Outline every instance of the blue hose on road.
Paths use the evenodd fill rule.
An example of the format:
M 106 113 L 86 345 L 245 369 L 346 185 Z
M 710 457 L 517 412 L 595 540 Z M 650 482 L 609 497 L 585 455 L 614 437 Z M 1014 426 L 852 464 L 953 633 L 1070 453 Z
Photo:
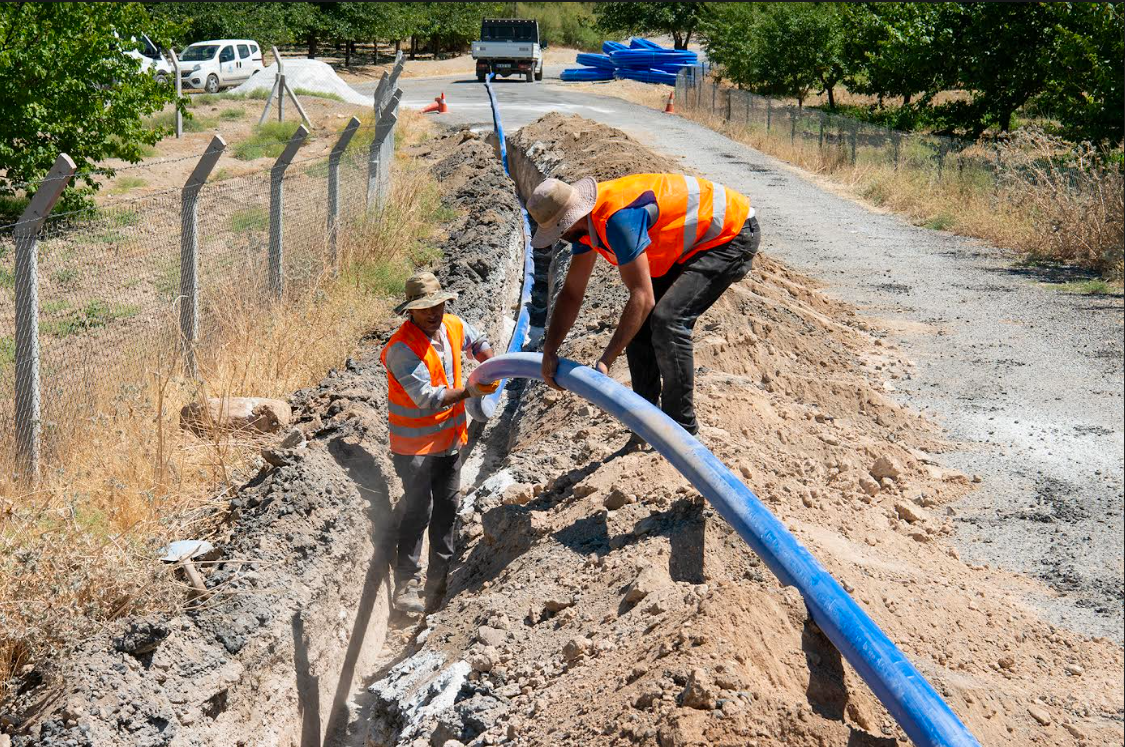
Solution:
M 642 437 L 688 479 L 761 558 L 784 585 L 796 587 L 804 597 L 810 617 L 852 665 L 917 746 L 980 747 L 977 741 L 944 701 L 888 637 L 807 550 L 740 480 L 731 473 L 703 444 L 643 398 L 603 374 L 569 360 L 561 360 L 556 376 L 557 383 L 612 415 Z M 470 374 L 470 383 L 515 377 L 541 379 L 541 354 L 519 353 L 500 356 L 484 363 Z

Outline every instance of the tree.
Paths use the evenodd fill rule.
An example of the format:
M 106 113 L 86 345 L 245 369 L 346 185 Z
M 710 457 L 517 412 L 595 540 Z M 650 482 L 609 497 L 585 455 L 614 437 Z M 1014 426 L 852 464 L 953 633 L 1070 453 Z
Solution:
M 44 176 L 62 151 L 72 156 L 86 185 L 83 194 L 97 189 L 93 174 L 112 175 L 114 170 L 99 164 L 106 158 L 117 157 L 133 163 L 141 160 L 143 146 L 157 142 L 167 131 L 146 129 L 141 118 L 176 100 L 171 83 L 158 83 L 154 76 L 140 71 L 140 61 L 124 54 L 131 37 L 146 33 L 158 44 L 169 44 L 169 29 L 154 21 L 140 3 L 18 3 L 0 4 L 0 101 L 5 102 L 0 124 L 0 194 L 14 194 L 23 182 L 31 182 Z M 73 204 L 79 193 L 71 190 L 67 201 Z
M 878 96 L 881 105 L 885 97 L 902 97 L 905 106 L 917 93 L 934 90 L 935 82 L 949 77 L 951 58 L 943 51 L 951 42 L 940 25 L 940 9 L 936 4 L 922 3 L 842 3 L 838 6 L 841 22 L 842 55 L 847 67 L 847 88 L 853 92 Z
M 691 37 L 698 27 L 708 8 L 707 4 L 699 2 L 599 2 L 594 4 L 598 28 L 608 34 L 638 35 L 643 34 L 672 34 L 675 49 L 687 49 Z
M 714 6 L 701 29 L 706 39 L 709 59 L 723 66 L 724 77 L 765 93 L 795 97 L 800 107 L 812 91 L 821 90 L 828 94 L 830 107 L 835 107 L 834 90 L 845 74 L 841 19 L 836 3 L 774 3 L 759 5 L 733 3 Z
M 290 44 L 297 41 L 312 9 L 308 3 L 228 2 L 153 2 L 146 4 L 153 18 L 173 28 L 171 40 L 178 48 L 197 41 L 224 38 L 247 38 L 256 40 L 267 51 L 272 45 Z

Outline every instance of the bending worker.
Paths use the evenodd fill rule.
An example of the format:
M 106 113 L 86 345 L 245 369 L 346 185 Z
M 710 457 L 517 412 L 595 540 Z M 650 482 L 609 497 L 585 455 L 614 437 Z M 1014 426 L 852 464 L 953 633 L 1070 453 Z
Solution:
M 479 362 L 494 356 L 487 338 L 458 316 L 445 313 L 445 303 L 456 298 L 454 293 L 443 291 L 437 278 L 430 272 L 419 272 L 406 281 L 406 301 L 394 310 L 408 316 L 380 353 L 388 374 L 390 444 L 393 463 L 404 487 L 397 541 L 394 605 L 401 612 L 418 615 L 426 610 L 426 601 L 435 609 L 445 595 L 447 573 L 453 554 L 453 530 L 460 494 L 460 450 L 467 442 L 467 422 L 464 400 L 495 392 L 499 383 L 464 387 L 462 372 L 462 351 L 469 353 Z M 430 545 L 426 587 L 423 600 L 420 559 L 423 537 L 428 524 Z
M 572 243 L 570 267 L 545 334 L 542 373 L 548 385 L 559 389 L 553 378 L 558 364 L 558 350 L 576 320 L 598 254 L 617 267 L 630 295 L 615 331 L 595 367 L 606 374 L 622 351 L 626 353 L 634 391 L 653 403 L 693 435 L 699 430 L 693 407 L 694 369 L 692 334 L 696 321 L 730 285 L 748 275 L 760 241 L 760 230 L 748 197 L 705 179 L 677 174 L 638 174 L 600 183 L 585 177 L 572 186 L 554 178 L 543 181 L 528 200 L 527 209 L 538 225 L 531 246 L 544 249 L 561 238 Z

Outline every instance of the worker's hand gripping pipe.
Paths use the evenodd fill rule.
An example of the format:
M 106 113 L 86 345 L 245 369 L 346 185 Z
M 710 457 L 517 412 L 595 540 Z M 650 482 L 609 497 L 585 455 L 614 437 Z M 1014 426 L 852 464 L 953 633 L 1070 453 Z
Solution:
M 938 694 L 874 622 L 751 491 L 700 442 L 648 401 L 601 373 L 565 359 L 561 361 L 555 378 L 558 384 L 609 413 L 647 441 L 681 473 L 736 530 L 784 584 L 796 587 L 804 598 L 810 616 L 873 691 L 915 744 L 928 747 L 980 745 Z M 541 354 L 517 353 L 492 358 L 471 373 L 471 383 L 512 377 L 541 379 Z

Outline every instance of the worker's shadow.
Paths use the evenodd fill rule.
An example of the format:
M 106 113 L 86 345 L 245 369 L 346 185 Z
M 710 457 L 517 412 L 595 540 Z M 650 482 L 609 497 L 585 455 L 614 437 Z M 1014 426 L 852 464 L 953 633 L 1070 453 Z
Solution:
M 292 623 L 298 698 L 302 721 L 301 747 L 320 747 L 323 732 L 325 744 L 340 744 L 352 727 L 361 728 L 349 723 L 347 702 L 350 696 L 357 666 L 373 616 L 380 589 L 388 577 L 391 539 L 393 535 L 393 516 L 386 479 L 376 460 L 362 445 L 335 438 L 328 446 L 329 453 L 348 475 L 367 504 L 366 511 L 372 532 L 373 548 L 344 659 L 337 680 L 327 724 L 322 731 L 319 677 L 311 674 L 307 639 L 302 618 L 295 614 Z
M 853 709 L 858 710 L 858 704 L 849 704 L 849 695 L 841 653 L 810 619 L 806 619 L 802 632 L 802 646 L 809 671 L 809 681 L 806 690 L 806 697 L 810 707 L 819 715 L 828 719 L 844 721 L 846 713 Z M 893 747 L 898 743 L 896 739 L 876 736 L 849 724 L 848 747 Z

